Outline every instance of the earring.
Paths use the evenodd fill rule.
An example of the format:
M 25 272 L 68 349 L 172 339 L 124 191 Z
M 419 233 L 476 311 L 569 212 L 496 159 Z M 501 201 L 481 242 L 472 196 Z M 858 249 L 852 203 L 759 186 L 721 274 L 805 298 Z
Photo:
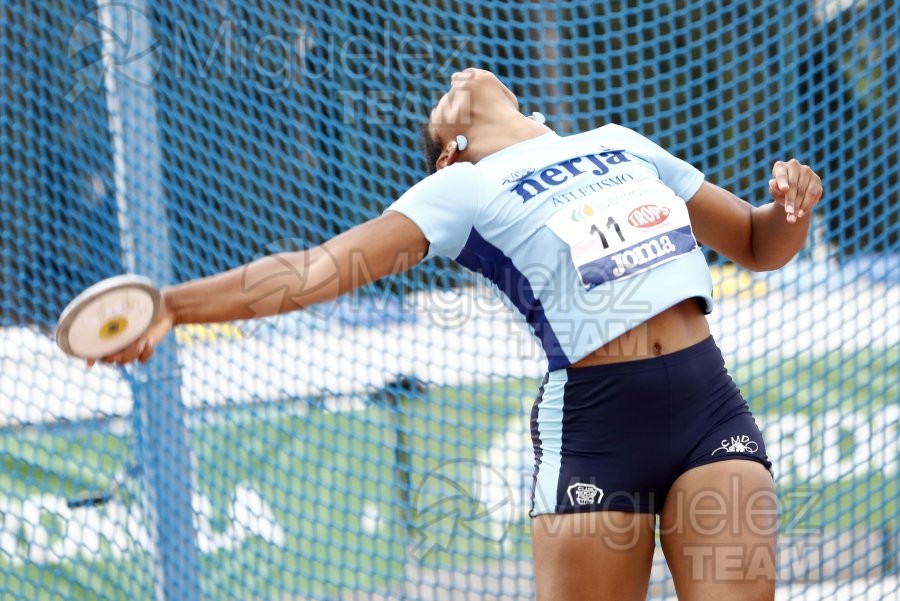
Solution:
M 455 141 L 456 139 L 457 149 L 460 153 L 461 152 L 467 149 L 468 143 L 466 136 L 460 134 L 456 136 Z
M 546 120 L 545 116 L 541 113 L 536 111 L 532 113 L 531 118 L 535 121 L 540 124 L 544 124 Z

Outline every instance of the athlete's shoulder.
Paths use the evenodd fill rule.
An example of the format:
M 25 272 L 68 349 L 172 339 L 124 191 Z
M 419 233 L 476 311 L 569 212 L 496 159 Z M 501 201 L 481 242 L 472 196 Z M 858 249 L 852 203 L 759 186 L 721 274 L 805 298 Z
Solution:
M 463 175 L 473 172 L 475 166 L 469 162 L 457 162 L 431 173 L 420 181 L 433 181 L 437 182 L 444 181 L 453 181 Z
M 465 203 L 474 202 L 478 199 L 480 192 L 479 182 L 483 177 L 473 164 L 468 162 L 460 162 L 445 167 L 421 179 L 406 191 L 398 200 L 395 206 L 403 206 L 407 204 L 426 203 L 431 205 L 442 200 L 453 203 Z
M 423 181 L 431 180 L 436 182 L 445 183 L 449 185 L 463 186 L 473 178 L 476 178 L 481 171 L 476 164 L 466 161 L 462 161 L 447 166 L 426 177 Z
M 421 179 L 412 188 L 416 188 L 449 192 L 468 190 L 472 187 L 473 180 L 477 178 L 479 173 L 475 166 L 469 162 L 459 162 L 447 166 Z
M 630 128 L 617 123 L 610 122 L 577 135 L 580 137 L 588 137 L 610 142 L 626 143 L 630 141 L 641 140 L 647 139 L 642 134 Z

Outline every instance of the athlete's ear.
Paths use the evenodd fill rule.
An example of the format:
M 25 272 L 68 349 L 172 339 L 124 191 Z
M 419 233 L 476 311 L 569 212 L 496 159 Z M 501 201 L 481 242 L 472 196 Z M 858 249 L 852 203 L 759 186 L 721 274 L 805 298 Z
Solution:
M 437 169 L 439 170 L 453 164 L 459 160 L 461 155 L 466 149 L 468 145 L 468 139 L 463 135 L 457 135 L 454 139 L 449 142 L 443 149 L 436 162 Z

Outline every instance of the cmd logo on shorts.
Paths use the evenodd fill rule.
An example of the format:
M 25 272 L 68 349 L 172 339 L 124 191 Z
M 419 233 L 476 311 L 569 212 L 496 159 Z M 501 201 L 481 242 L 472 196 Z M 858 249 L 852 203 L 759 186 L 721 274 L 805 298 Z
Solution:
M 598 503 L 602 500 L 603 494 L 603 490 L 592 484 L 580 483 L 581 482 L 568 486 L 567 493 L 571 504 L 580 506 L 591 505 Z
M 722 451 L 729 453 L 739 452 L 740 453 L 755 453 L 759 450 L 759 446 L 757 442 L 752 440 L 748 435 L 738 435 L 730 437 L 730 441 L 727 439 L 722 440 L 721 445 L 710 454 L 714 456 L 717 452 Z

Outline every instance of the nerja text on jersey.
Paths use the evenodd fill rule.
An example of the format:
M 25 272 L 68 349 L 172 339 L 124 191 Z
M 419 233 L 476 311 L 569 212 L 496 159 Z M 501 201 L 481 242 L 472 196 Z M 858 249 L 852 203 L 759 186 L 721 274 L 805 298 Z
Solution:
M 505 183 L 515 183 L 513 190 L 519 195 L 523 203 L 583 175 L 593 176 L 598 179 L 585 178 L 585 185 L 550 197 L 555 206 L 565 204 L 591 194 L 599 189 L 616 186 L 635 179 L 634 175 L 628 172 L 613 173 L 613 167 L 632 162 L 623 150 L 606 150 L 601 152 L 568 159 L 545 168 L 536 174 L 533 169 L 515 172 L 506 178 Z

